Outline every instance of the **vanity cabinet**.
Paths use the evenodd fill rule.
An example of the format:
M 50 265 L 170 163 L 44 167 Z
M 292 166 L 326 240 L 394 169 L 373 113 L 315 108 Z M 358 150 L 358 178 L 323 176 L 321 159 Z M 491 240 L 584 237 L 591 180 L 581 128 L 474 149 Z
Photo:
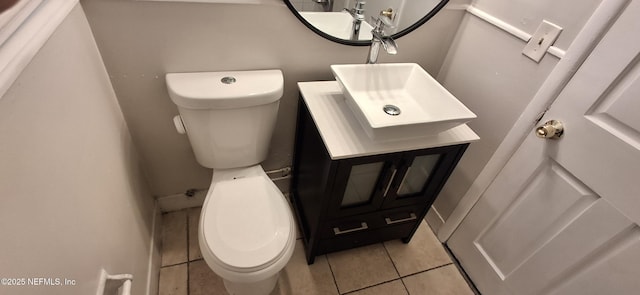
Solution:
M 317 255 L 351 248 L 392 239 L 400 239 L 407 244 L 410 240 L 470 142 L 478 137 L 471 130 L 470 138 L 440 141 L 425 139 L 409 140 L 405 146 L 399 143 L 374 142 L 367 138 L 347 109 L 340 95 L 318 95 L 301 85 L 301 98 L 299 102 L 294 157 L 291 200 L 304 238 L 307 262 L 311 264 Z M 323 88 L 310 88 L 322 92 Z
M 330 195 L 333 202 L 329 204 L 328 215 L 332 217 L 343 217 L 397 207 L 426 204 L 430 204 L 433 200 L 432 196 L 436 195 L 466 148 L 467 144 L 458 145 L 392 153 L 379 155 L 357 157 L 333 161 L 336 166 L 335 174 L 327 176 L 333 179 L 334 183 Z M 301 150 L 296 152 L 302 154 L 308 151 Z M 414 220 L 417 215 L 412 215 Z

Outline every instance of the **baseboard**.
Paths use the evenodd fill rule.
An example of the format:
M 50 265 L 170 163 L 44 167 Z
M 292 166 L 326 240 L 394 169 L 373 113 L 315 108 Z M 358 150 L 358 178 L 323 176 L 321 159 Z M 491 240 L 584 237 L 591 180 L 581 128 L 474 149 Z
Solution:
M 432 205 L 425 218 L 425 219 L 430 227 L 434 233 L 437 233 L 444 224 L 445 222 L 442 218 L 437 209 L 433 206 Z M 443 242 L 445 241 L 440 241 Z
M 159 275 L 161 264 L 161 253 L 160 249 L 161 243 L 161 230 L 162 218 L 160 206 L 157 200 L 154 205 L 151 234 L 150 245 L 147 280 L 147 295 L 154 295 L 158 294 L 159 279 Z
M 206 188 L 202 190 L 198 190 L 193 193 L 193 196 L 188 196 L 185 194 L 177 194 L 166 196 L 160 197 L 157 199 L 161 212 L 167 212 L 176 211 L 188 208 L 196 207 L 200 207 L 203 205 L 207 192 Z
M 291 180 L 291 176 L 284 176 L 286 177 L 272 178 L 272 180 L 280 190 L 285 195 L 289 193 L 290 191 Z

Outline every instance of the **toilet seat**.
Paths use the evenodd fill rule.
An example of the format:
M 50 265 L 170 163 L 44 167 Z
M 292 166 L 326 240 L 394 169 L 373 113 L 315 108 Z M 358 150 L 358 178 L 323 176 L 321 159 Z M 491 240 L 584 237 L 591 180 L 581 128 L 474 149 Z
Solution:
M 208 248 L 206 252 L 211 253 L 213 257 L 223 267 L 234 272 L 251 272 L 265 268 L 279 260 L 283 256 L 293 231 L 288 205 L 284 200 L 280 192 L 270 180 L 265 176 L 251 176 L 229 180 L 220 181 L 214 185 L 202 209 L 201 225 L 202 235 Z

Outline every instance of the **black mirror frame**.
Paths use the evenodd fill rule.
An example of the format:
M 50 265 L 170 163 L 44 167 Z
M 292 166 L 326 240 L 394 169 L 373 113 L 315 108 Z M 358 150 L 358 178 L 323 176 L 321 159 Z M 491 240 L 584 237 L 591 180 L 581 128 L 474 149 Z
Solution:
M 372 40 L 361 40 L 357 41 L 342 39 L 333 36 L 325 33 L 309 23 L 300 15 L 293 5 L 289 0 L 283 0 L 286 5 L 297 18 L 306 26 L 311 30 L 322 37 L 331 41 L 345 45 L 358 46 L 370 46 Z M 401 37 L 411 32 L 419 27 L 425 23 L 438 13 L 450 0 L 442 0 L 439 4 L 435 6 L 432 10 L 419 20 L 410 26 L 403 30 L 390 36 L 393 38 L 396 39 Z

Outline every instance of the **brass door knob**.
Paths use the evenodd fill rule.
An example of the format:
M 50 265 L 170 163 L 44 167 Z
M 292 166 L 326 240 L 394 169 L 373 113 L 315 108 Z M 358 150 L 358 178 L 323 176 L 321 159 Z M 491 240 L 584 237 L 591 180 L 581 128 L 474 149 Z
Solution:
M 562 122 L 555 120 L 551 120 L 546 122 L 543 126 L 538 127 L 535 132 L 537 137 L 541 138 L 550 139 L 555 139 L 559 138 L 563 135 L 564 127 L 562 123 Z

